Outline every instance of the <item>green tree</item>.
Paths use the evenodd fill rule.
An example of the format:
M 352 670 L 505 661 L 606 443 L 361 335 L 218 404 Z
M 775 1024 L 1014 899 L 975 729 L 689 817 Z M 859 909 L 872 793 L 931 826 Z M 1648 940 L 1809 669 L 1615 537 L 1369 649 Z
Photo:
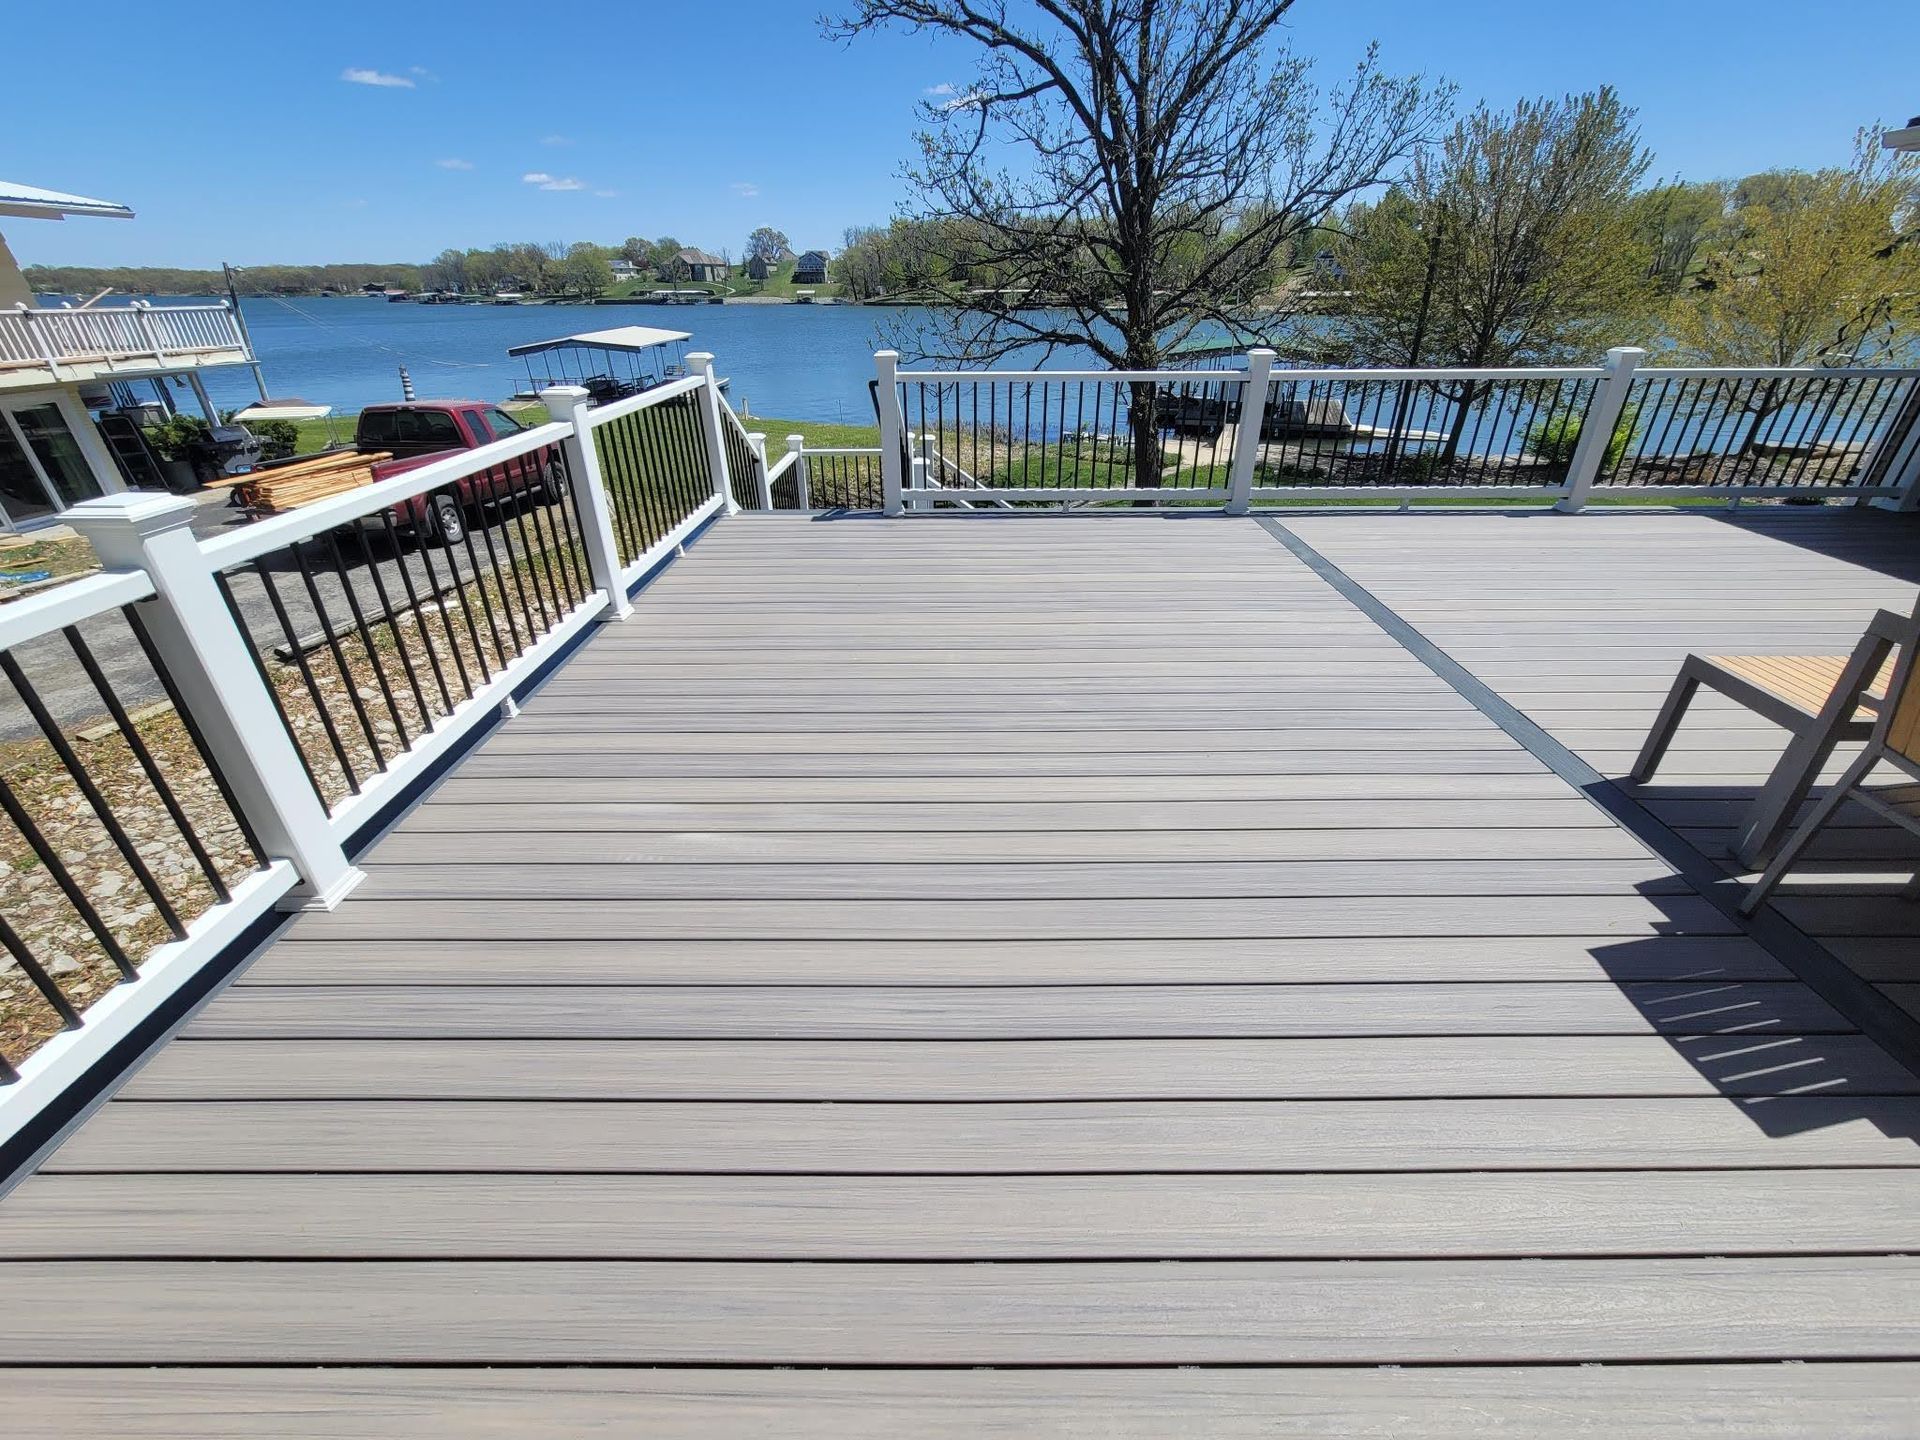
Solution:
M 1717 230 L 1724 222 L 1730 198 L 1730 187 L 1723 181 L 1676 182 L 1655 186 L 1636 198 L 1635 205 L 1639 241 L 1649 253 L 1649 275 L 1661 293 L 1673 294 L 1689 281 L 1703 252 L 1712 244 Z
M 1436 152 L 1418 157 L 1407 180 L 1375 204 L 1351 210 L 1342 261 L 1356 299 L 1340 326 L 1340 338 L 1356 363 L 1395 366 L 1509 367 L 1589 357 L 1621 335 L 1633 334 L 1651 307 L 1648 250 L 1636 225 L 1633 194 L 1649 163 L 1628 110 L 1609 87 L 1584 95 L 1522 102 L 1503 114 L 1483 105 L 1457 123 Z M 1454 414 L 1441 459 L 1453 459 L 1481 386 L 1468 381 L 1445 392 Z
M 1394 174 L 1443 112 L 1444 98 L 1421 83 L 1382 75 L 1370 51 L 1344 85 L 1325 95 L 1311 83 L 1310 63 L 1287 50 L 1282 29 L 1295 0 L 855 0 L 849 13 L 826 28 L 839 39 L 897 27 L 955 42 L 975 60 L 975 76 L 953 98 L 924 106 L 920 161 L 908 172 L 933 220 L 957 223 L 921 231 L 923 239 L 950 249 L 929 272 L 950 281 L 936 330 L 914 345 L 921 353 L 990 360 L 1030 345 L 1084 347 L 1113 367 L 1149 369 L 1203 326 L 1241 322 L 1272 297 L 1287 242 L 1334 204 Z M 1161 467 L 1152 385 L 1142 383 L 1131 398 L 1135 483 L 1156 486 Z
M 745 258 L 750 259 L 759 259 L 770 264 L 776 261 L 791 248 L 787 235 L 780 230 L 767 226 L 761 226 L 751 233 L 746 243 Z
M 1920 156 L 1884 152 L 1863 131 L 1851 167 L 1750 177 L 1735 190 L 1733 207 L 1695 282 L 1677 296 L 1667 315 L 1667 331 L 1678 354 L 1700 364 L 1784 367 L 1865 362 L 1907 354 L 1920 324 L 1920 236 L 1914 232 L 1916 196 L 1920 194 Z
M 1920 156 L 1886 152 L 1863 130 L 1851 166 L 1811 172 L 1773 172 L 1744 179 L 1734 191 L 1732 209 L 1694 282 L 1674 297 L 1666 318 L 1672 350 L 1698 364 L 1790 367 L 1911 361 L 1920 324 L 1920 232 L 1916 232 L 1916 200 L 1920 195 Z M 1768 418 L 1793 401 L 1797 387 L 1776 379 L 1716 389 L 1707 403 L 1740 416 L 1745 426 L 1739 453 L 1748 454 L 1763 439 Z
M 654 258 L 653 247 L 651 243 L 638 236 L 630 236 L 625 239 L 619 249 L 619 255 L 638 268 L 647 268 L 652 265 Z
M 597 296 L 613 283 L 613 273 L 606 252 L 598 245 L 582 241 L 570 246 L 555 267 L 558 284 L 563 293 L 584 297 Z

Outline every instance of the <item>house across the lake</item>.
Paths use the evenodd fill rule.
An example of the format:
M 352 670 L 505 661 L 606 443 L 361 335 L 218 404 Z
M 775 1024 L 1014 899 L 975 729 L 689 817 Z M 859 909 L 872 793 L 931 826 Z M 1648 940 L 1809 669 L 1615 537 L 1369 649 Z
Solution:
M 749 258 L 745 267 L 749 279 L 763 282 L 776 275 L 780 267 L 793 263 L 796 257 L 789 247 L 782 246 L 773 256 L 755 255 Z
M 728 280 L 731 276 L 731 264 L 723 258 L 702 250 L 691 248 L 684 248 L 677 252 L 676 258 L 686 266 L 689 277 L 693 282 L 703 283 Z
M 808 285 L 826 284 L 829 258 L 827 251 L 815 249 L 802 253 L 796 262 L 793 279 L 795 284 Z

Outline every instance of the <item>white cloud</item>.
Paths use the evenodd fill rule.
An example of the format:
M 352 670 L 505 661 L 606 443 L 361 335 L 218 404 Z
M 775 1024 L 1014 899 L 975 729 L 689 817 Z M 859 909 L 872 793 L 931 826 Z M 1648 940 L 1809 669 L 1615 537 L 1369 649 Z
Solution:
M 427 67 L 419 65 L 409 66 L 409 73 L 415 76 L 431 80 L 437 80 L 437 76 Z
M 617 190 L 613 189 L 596 189 L 593 193 L 600 198 L 615 198 L 621 193 Z
M 752 182 L 734 182 L 728 187 L 732 192 L 743 198 L 755 198 L 761 193 L 757 184 Z
M 586 188 L 584 182 L 572 177 L 556 177 L 546 172 L 535 171 L 523 174 L 522 179 L 523 183 L 534 185 L 545 191 L 576 191 Z
M 957 87 L 950 83 L 943 83 L 928 87 L 923 92 L 926 96 L 935 97 L 953 96 L 959 93 Z
M 475 168 L 474 163 L 468 160 L 457 158 L 442 158 L 434 163 L 440 168 L 453 171 L 470 171 Z
M 938 108 L 944 111 L 952 112 L 980 105 L 986 98 L 982 91 L 974 91 L 966 94 L 957 95 L 942 102 Z
M 387 73 L 371 68 L 350 67 L 342 71 L 340 78 L 344 82 L 367 86 L 387 88 L 415 88 L 415 81 L 405 76 Z
M 549 134 L 541 138 L 540 143 L 545 146 L 556 147 L 572 146 L 575 142 L 573 138 L 560 134 Z

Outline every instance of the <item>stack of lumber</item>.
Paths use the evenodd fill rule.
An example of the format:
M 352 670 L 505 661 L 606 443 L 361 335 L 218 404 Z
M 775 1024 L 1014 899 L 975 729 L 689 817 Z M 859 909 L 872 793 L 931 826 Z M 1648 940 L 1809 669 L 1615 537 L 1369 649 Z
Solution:
M 363 453 L 344 450 L 254 472 L 223 483 L 233 486 L 245 506 L 262 514 L 278 514 L 371 483 L 373 467 L 392 458 L 389 452 Z

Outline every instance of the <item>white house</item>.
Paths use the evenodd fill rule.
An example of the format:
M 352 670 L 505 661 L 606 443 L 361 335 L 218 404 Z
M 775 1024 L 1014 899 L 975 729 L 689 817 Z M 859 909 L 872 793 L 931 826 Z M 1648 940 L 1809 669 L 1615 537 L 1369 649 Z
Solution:
M 171 411 L 175 399 L 167 381 L 184 381 L 210 424 L 220 423 L 198 375 L 202 369 L 240 365 L 258 368 L 240 320 L 227 303 L 175 306 L 82 303 L 41 306 L 0 236 L 0 528 L 17 529 L 46 522 L 73 503 L 138 482 L 151 484 L 152 460 L 127 412 L 147 408 L 131 387 L 134 382 L 150 382 L 158 408 Z M 72 215 L 132 219 L 128 206 L 0 180 L 0 216 L 59 221 Z

